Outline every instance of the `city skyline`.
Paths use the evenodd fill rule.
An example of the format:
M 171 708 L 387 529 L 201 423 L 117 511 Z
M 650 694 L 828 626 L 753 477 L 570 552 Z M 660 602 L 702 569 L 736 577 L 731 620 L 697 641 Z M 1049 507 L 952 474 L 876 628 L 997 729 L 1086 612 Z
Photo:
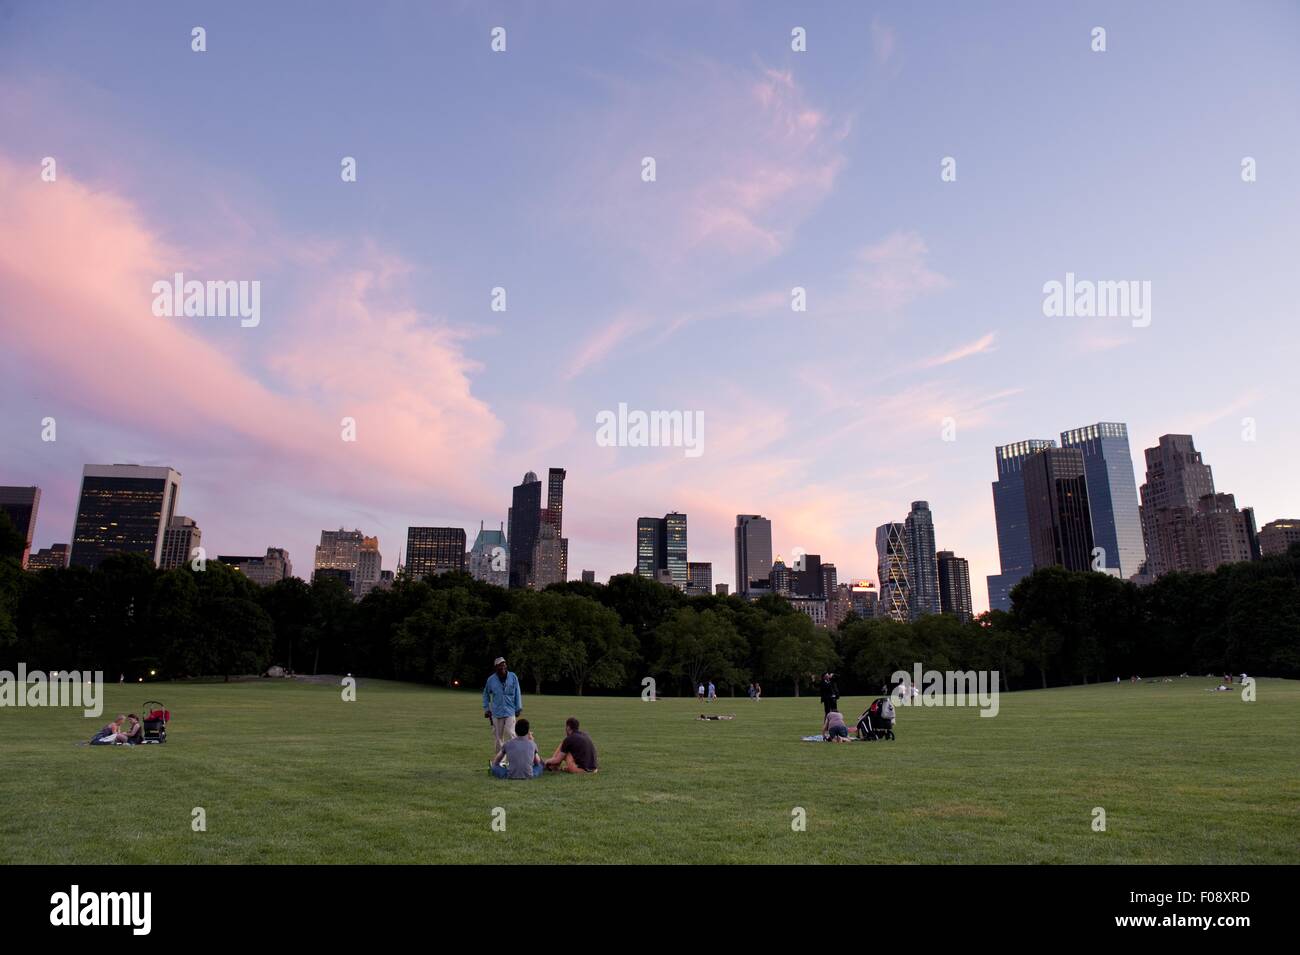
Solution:
M 734 584 L 734 516 L 761 513 L 772 521 L 771 553 L 818 552 L 847 580 L 876 577 L 875 529 L 923 498 L 935 507 L 937 544 L 968 560 L 976 613 L 986 607 L 985 577 L 999 573 L 988 449 L 1089 421 L 1123 421 L 1137 455 L 1167 434 L 1193 434 L 1220 486 L 1265 524 L 1297 511 L 1290 483 L 1300 446 L 1287 349 L 1266 347 L 1289 324 L 1300 202 L 1285 170 L 1300 144 L 1292 107 L 1300 71 L 1291 43 L 1300 21 L 1294 5 L 1259 6 L 1240 18 L 1193 2 L 1168 9 L 947 11 L 941 19 L 910 9 L 606 11 L 578 25 L 531 11 L 409 11 L 382 18 L 322 9 L 306 28 L 289 9 L 162 10 L 128 28 L 113 9 L 88 5 L 74 19 L 39 5 L 13 6 L 0 37 L 0 300 L 0 402 L 5 484 L 43 489 L 32 553 L 72 541 L 81 467 L 99 460 L 178 468 L 186 477 L 180 513 L 196 520 L 210 553 L 255 554 L 280 546 L 306 568 L 321 527 L 359 527 L 380 540 L 390 568 L 410 526 L 498 527 L 518 477 L 539 461 L 566 463 L 565 563 L 607 576 L 628 571 L 628 530 L 638 514 L 689 513 L 692 557 L 712 563 L 712 580 Z M 262 283 L 260 322 L 153 314 L 151 286 L 175 276 Z M 1044 284 L 1073 277 L 1151 282 L 1150 322 L 1044 314 Z M 698 457 L 671 447 L 606 447 L 596 441 L 598 415 L 623 406 L 700 413 L 706 424 Z M 341 76 L 334 66 L 363 51 L 385 66 L 372 77 Z M 286 76 L 283 57 L 307 29 L 314 55 Z M 510 31 L 510 51 L 494 57 L 487 38 L 498 17 Z M 1088 48 L 1093 16 L 1109 29 L 1108 52 Z M 196 16 L 208 29 L 207 53 L 188 46 Z M 808 52 L 791 52 L 791 26 L 807 28 Z M 342 158 L 356 158 L 356 182 L 339 179 Z M 657 159 L 658 181 L 641 180 L 643 157 Z M 1243 157 L 1258 161 L 1258 179 L 1242 181 Z M 807 312 L 791 310 L 793 288 L 806 290 Z M 943 158 L 956 159 L 956 180 L 940 180 Z M 57 160 L 57 180 L 42 179 L 44 157 Z

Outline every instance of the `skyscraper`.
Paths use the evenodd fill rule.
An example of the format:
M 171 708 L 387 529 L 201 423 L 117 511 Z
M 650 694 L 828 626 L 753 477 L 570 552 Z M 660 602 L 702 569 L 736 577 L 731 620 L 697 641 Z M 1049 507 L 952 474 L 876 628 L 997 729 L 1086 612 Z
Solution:
M 581 573 L 581 581 L 585 584 L 595 584 L 595 572 L 591 570 L 584 570 Z
M 771 521 L 759 515 L 738 515 L 736 520 L 735 539 L 736 594 L 743 596 L 753 591 L 765 592 L 772 565 Z
M 1193 534 L 1195 549 L 1195 570 L 1208 573 L 1227 563 L 1255 560 L 1253 523 L 1248 509 L 1237 509 L 1233 494 L 1215 493 L 1201 498 L 1192 517 Z
M 533 585 L 534 577 L 533 560 L 541 522 L 541 498 L 542 484 L 534 472 L 530 471 L 525 474 L 521 484 L 514 487 L 510 515 L 509 539 L 510 543 L 510 562 L 509 585 L 513 588 L 527 588 Z
M 201 530 L 193 519 L 182 515 L 176 515 L 169 523 L 165 531 L 162 552 L 159 565 L 162 570 L 176 569 L 186 565 L 197 555 L 193 552 L 201 546 Z
M 664 516 L 662 526 L 664 535 L 663 546 L 664 568 L 668 570 L 672 578 L 673 584 L 679 590 L 685 590 L 688 578 L 687 559 L 687 514 L 672 511 Z
M 115 464 L 111 465 L 88 465 L 84 467 L 70 560 L 71 566 L 95 568 L 109 555 L 135 553 L 148 557 L 156 566 L 160 563 L 164 532 L 175 513 L 182 476 L 172 468 Z
M 1023 468 L 1025 496 L 1034 569 L 1058 566 L 1074 571 L 1091 570 L 1093 545 L 1087 488 L 1082 452 L 1077 448 L 1053 448 L 1042 449 L 1025 460 Z
M 888 523 L 878 527 L 876 531 L 876 546 L 878 557 L 878 577 L 880 585 L 879 616 L 899 621 L 908 621 L 911 617 L 911 594 L 908 576 L 910 563 L 907 548 L 907 534 L 905 525 L 901 523 Z
M 484 524 L 481 520 L 480 529 L 470 550 L 468 560 L 468 570 L 473 578 L 503 587 L 509 587 L 509 549 L 503 525 L 494 531 L 484 529 Z
M 534 547 L 532 588 L 541 590 L 550 585 L 564 582 L 563 568 L 563 543 L 555 527 L 548 523 L 542 523 L 539 527 L 538 536 Z
M 548 476 L 547 505 L 542 516 L 542 523 L 550 524 L 555 529 L 556 537 L 560 540 L 559 551 L 559 568 L 549 568 L 548 576 L 558 575 L 558 581 L 567 581 L 568 557 L 568 539 L 563 536 L 563 510 L 564 482 L 568 472 L 562 468 L 549 468 Z
M 956 557 L 952 551 L 938 551 L 937 562 L 940 592 L 941 612 L 957 616 L 965 621 L 972 618 L 973 613 L 968 562 L 965 558 Z
M 1215 494 L 1211 468 L 1203 462 L 1201 454 L 1195 449 L 1192 436 L 1184 434 L 1167 434 L 1160 437 L 1157 447 L 1145 449 L 1146 480 L 1140 489 L 1140 511 L 1147 565 L 1147 577 L 1156 578 L 1175 570 L 1194 572 L 1200 565 L 1191 528 L 1192 517 L 1201 498 Z
M 1039 451 L 1056 446 L 1050 439 L 1029 439 L 995 448 L 998 478 L 992 485 L 1001 573 L 987 577 L 990 609 L 1007 611 L 1011 609 L 1010 592 L 1016 583 L 1033 570 L 1033 561 L 1025 499 L 1022 467 L 1026 458 Z
M 1062 448 L 1077 448 L 1082 452 L 1094 546 L 1102 549 L 1102 564 L 1106 571 L 1127 580 L 1138 574 L 1145 558 L 1145 551 L 1136 485 L 1126 424 L 1114 422 L 1100 422 L 1061 433 Z
M 333 576 L 347 580 L 354 598 L 361 599 L 380 581 L 382 560 L 376 537 L 368 537 L 358 530 L 348 531 L 341 528 L 337 531 L 321 531 L 321 543 L 316 547 L 313 576 Z
M 405 557 L 405 573 L 411 579 L 418 580 L 430 574 L 436 575 L 447 572 L 464 572 L 466 556 L 466 534 L 463 528 L 453 527 L 408 527 Z
M 790 573 L 790 589 L 792 595 L 807 597 L 826 597 L 820 554 L 802 553 L 792 566 Z
M 6 486 L 0 488 L 0 511 L 7 515 L 25 542 L 19 557 L 21 566 L 27 568 L 35 527 L 41 492 L 38 487 L 22 487 Z
M 664 539 L 663 522 L 661 518 L 642 517 L 637 519 L 636 534 L 636 575 L 655 580 L 660 569 L 666 567 L 662 548 Z
M 941 607 L 933 516 L 926 501 L 914 501 L 904 523 L 907 536 L 908 567 L 911 598 L 909 607 L 912 620 L 924 614 L 938 614 Z
M 788 598 L 793 593 L 791 572 L 780 555 L 776 556 L 768 575 L 768 589 L 771 593 Z

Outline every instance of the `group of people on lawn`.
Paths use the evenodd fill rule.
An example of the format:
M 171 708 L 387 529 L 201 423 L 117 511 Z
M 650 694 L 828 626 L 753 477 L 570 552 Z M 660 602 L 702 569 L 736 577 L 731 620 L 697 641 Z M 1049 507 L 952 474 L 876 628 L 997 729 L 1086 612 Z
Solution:
M 506 659 L 499 657 L 494 661 L 495 671 L 488 677 L 483 694 L 484 717 L 491 721 L 494 743 L 494 754 L 488 769 L 497 778 L 523 779 L 536 778 L 546 770 L 573 773 L 596 773 L 598 768 L 596 748 L 588 734 L 581 730 L 578 719 L 570 716 L 565 723 L 565 735 L 550 758 L 542 760 L 527 718 L 522 717 L 522 697 L 517 676 L 509 670 Z
M 97 731 L 90 741 L 90 745 L 112 745 L 116 744 L 135 745 L 143 742 L 143 725 L 136 714 L 119 714 L 116 718 Z

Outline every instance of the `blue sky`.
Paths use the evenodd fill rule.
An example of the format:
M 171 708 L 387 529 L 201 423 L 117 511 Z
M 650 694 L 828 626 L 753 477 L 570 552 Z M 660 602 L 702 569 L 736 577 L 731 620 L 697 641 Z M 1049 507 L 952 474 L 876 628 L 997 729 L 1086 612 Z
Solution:
M 635 518 L 683 509 L 690 517 L 691 560 L 713 560 L 715 581 L 731 581 L 733 515 L 760 512 L 773 519 L 776 549 L 820 552 L 846 578 L 875 576 L 874 528 L 928 499 L 941 546 L 970 558 L 976 608 L 986 606 L 983 576 L 997 571 L 990 485 L 994 445 L 1106 419 L 1128 422 L 1140 482 L 1142 451 L 1165 432 L 1191 432 L 1223 489 L 1266 521 L 1296 512 L 1295 283 L 1300 197 L 1292 167 L 1300 151 L 1300 7 L 1292 3 L 1004 4 L 656 4 L 647 9 L 593 4 L 88 4 L 0 6 L 0 352 L 4 483 L 43 486 L 37 545 L 69 539 L 81 464 L 127 460 L 174 465 L 184 476 L 181 510 L 199 520 L 210 553 L 249 553 L 284 545 L 305 576 L 320 528 L 344 525 L 377 534 L 391 570 L 409 524 L 495 525 L 524 471 L 566 466 L 571 568 L 616 574 L 633 566 Z M 195 277 L 261 281 L 262 325 L 152 316 L 148 283 L 182 270 Z M 1045 318 L 1042 285 L 1069 272 L 1088 279 L 1151 281 L 1152 324 L 1142 329 L 1123 318 Z M 678 449 L 597 447 L 595 415 L 618 406 L 704 412 L 704 454 L 690 459 Z M 357 417 L 358 442 L 339 441 L 341 416 Z M 341 157 L 357 158 L 358 182 L 340 181 Z M 790 311 L 791 287 L 807 288 L 808 312 Z M 58 182 L 39 180 L 44 156 L 57 158 Z M 208 52 L 191 51 L 191 27 L 206 28 Z M 507 28 L 507 52 L 489 49 L 492 27 Z M 58 420 L 58 441 L 39 440 L 44 416 Z M 508 311 L 489 309 L 492 287 L 507 289 Z M 942 157 L 956 158 L 957 181 L 940 182 Z M 807 53 L 789 48 L 794 26 L 807 29 Z M 1241 182 L 1244 156 L 1256 158 L 1258 181 Z M 1089 49 L 1095 26 L 1107 29 L 1107 52 Z M 657 181 L 641 181 L 643 156 L 656 158 Z M 956 441 L 942 441 L 942 418 L 955 419 Z M 1242 440 L 1242 418 L 1255 419 L 1257 439 Z

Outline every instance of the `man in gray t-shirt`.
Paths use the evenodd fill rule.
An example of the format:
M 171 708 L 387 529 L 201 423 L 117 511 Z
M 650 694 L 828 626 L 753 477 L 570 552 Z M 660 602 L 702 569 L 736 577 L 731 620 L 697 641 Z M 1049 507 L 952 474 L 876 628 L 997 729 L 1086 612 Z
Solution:
M 495 778 L 528 779 L 540 776 L 544 770 L 544 766 L 538 754 L 536 743 L 529 734 L 529 722 L 522 718 L 517 721 L 515 728 L 516 737 L 506 742 L 490 763 L 490 771 Z M 508 767 L 501 764 L 504 761 L 508 763 Z

